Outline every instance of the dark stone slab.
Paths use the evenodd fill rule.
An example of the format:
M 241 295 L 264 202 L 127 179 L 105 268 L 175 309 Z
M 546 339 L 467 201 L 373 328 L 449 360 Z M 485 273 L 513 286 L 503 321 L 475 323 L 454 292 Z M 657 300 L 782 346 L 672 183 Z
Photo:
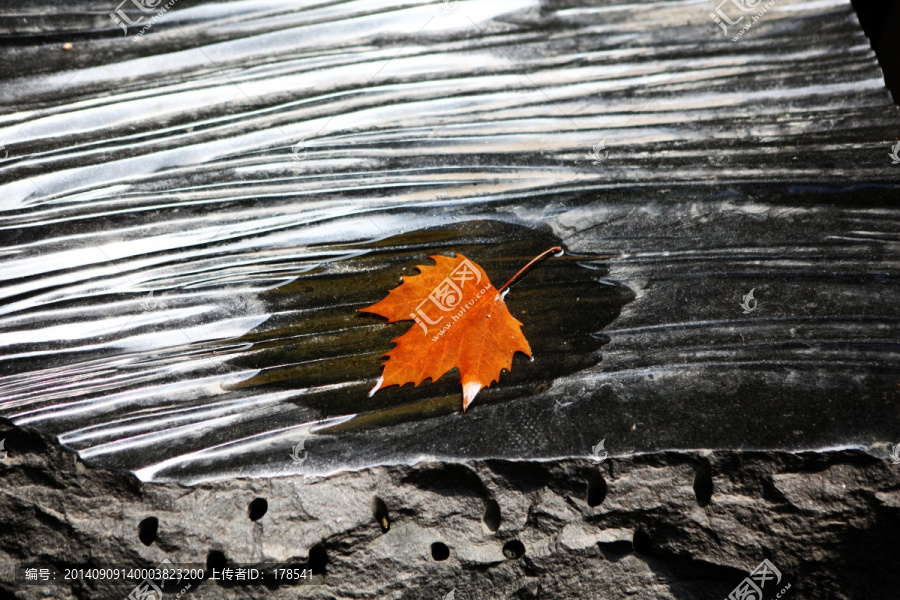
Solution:
M 856 450 L 821 452 L 718 451 L 706 453 L 667 452 L 610 459 L 598 465 L 586 459 L 543 461 L 478 460 L 461 463 L 427 461 L 414 465 L 383 466 L 319 477 L 241 478 L 186 486 L 176 483 L 141 483 L 131 475 L 89 467 L 49 438 L 4 427 L 0 433 L 14 449 L 0 466 L 4 490 L 0 497 L 1 593 L 40 599 L 125 598 L 137 582 L 118 579 L 15 584 L 13 564 L 49 568 L 64 575 L 66 568 L 154 568 L 167 558 L 175 568 L 221 564 L 263 569 L 277 567 L 315 570 L 320 587 L 194 581 L 187 598 L 442 598 L 455 589 L 455 598 L 584 598 L 599 595 L 614 600 L 638 596 L 685 600 L 724 598 L 766 558 L 781 574 L 777 587 L 772 580 L 762 589 L 771 595 L 790 585 L 784 597 L 844 599 L 885 596 L 896 584 L 898 508 L 900 504 L 897 465 Z M 157 529 L 151 537 L 145 524 L 154 521 Z
M 900 434 L 897 316 L 900 166 L 892 161 L 900 117 L 849 2 L 779 0 L 724 34 L 709 16 L 714 3 L 432 2 L 408 5 L 236 3 L 183 0 L 139 36 L 154 17 L 126 9 L 141 25 L 124 32 L 110 20 L 111 4 L 24 1 L 3 10 L 0 81 L 0 407 L 9 461 L 0 465 L 0 590 L 28 598 L 123 597 L 131 588 L 98 582 L 46 588 L 16 585 L 11 564 L 40 559 L 57 566 L 155 565 L 164 558 L 181 562 L 304 565 L 329 579 L 326 587 L 255 589 L 203 583 L 195 597 L 296 596 L 351 598 L 481 598 L 594 597 L 723 598 L 765 557 L 804 598 L 889 597 L 899 475 L 887 456 Z M 566 249 L 515 285 L 506 299 L 534 349 L 534 363 L 522 358 L 464 414 L 453 374 L 419 387 L 389 388 L 368 399 L 389 342 L 407 327 L 358 313 L 435 253 L 464 252 L 501 283 L 538 252 L 558 244 Z

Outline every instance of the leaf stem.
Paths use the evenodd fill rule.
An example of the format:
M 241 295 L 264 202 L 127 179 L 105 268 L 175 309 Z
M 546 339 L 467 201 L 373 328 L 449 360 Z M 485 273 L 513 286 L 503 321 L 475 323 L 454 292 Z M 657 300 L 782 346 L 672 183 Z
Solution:
M 516 273 L 503 287 L 498 290 L 498 293 L 502 294 L 516 279 L 536 263 L 544 259 L 550 254 L 562 251 L 562 247 L 556 246 L 545 251 L 533 259 Z

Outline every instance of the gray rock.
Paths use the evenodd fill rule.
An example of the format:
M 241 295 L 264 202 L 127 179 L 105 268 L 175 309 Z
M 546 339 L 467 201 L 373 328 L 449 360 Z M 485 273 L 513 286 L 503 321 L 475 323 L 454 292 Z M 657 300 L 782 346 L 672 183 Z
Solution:
M 610 459 L 599 465 L 577 458 L 547 462 L 493 460 L 386 466 L 324 476 L 221 480 L 190 486 L 174 483 L 141 483 L 131 474 L 90 467 L 43 435 L 5 426 L 1 434 L 10 452 L 0 468 L 0 591 L 22 599 L 125 598 L 136 582 L 101 580 L 22 585 L 14 581 L 13 565 L 24 561 L 54 568 L 154 567 L 164 561 L 207 564 L 211 552 L 221 551 L 230 565 L 324 567 L 323 585 L 266 587 L 206 581 L 192 586 L 190 598 L 443 598 L 453 590 L 455 599 L 595 598 L 722 599 L 765 558 L 783 575 L 777 587 L 791 585 L 789 598 L 889 598 L 896 588 L 896 565 L 900 556 L 894 537 L 900 523 L 900 468 L 881 458 L 853 450 L 813 453 L 715 451 L 708 453 L 663 452 Z M 158 519 L 158 531 L 148 546 L 139 539 L 140 523 L 149 516 Z M 269 509 L 254 522 L 247 509 L 255 498 L 265 498 Z M 705 508 L 697 505 L 706 484 L 704 473 L 712 474 L 712 494 Z M 770 580 L 764 589 L 768 599 L 778 591 Z M 441 546 L 446 545 L 450 556 L 439 561 Z M 387 509 L 387 532 L 381 525 Z

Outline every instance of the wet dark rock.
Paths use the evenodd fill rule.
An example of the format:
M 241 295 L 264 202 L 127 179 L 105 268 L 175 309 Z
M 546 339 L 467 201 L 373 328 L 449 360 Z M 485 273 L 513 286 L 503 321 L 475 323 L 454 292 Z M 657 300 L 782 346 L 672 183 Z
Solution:
M 735 43 L 708 15 L 713 7 L 686 1 L 643 6 L 624 0 L 580 5 L 564 0 L 395 5 L 337 2 L 326 5 L 182 0 L 137 41 L 138 25 L 125 32 L 92 3 L 20 0 L 0 24 L 8 34 L 0 83 L 0 416 L 55 437 L 89 464 L 135 472 L 141 480 L 189 483 L 231 477 L 317 474 L 428 459 L 552 459 L 584 455 L 603 438 L 611 456 L 702 449 L 823 450 L 893 444 L 900 428 L 898 376 L 898 168 L 889 157 L 900 119 L 851 4 L 780 0 Z M 410 325 L 359 313 L 435 253 L 466 252 L 499 284 L 537 253 L 558 244 L 568 255 L 546 261 L 513 287 L 505 299 L 533 348 L 534 363 L 521 355 L 463 416 L 455 372 L 419 386 L 390 387 L 368 398 L 392 340 Z M 719 493 L 698 475 L 695 500 Z M 599 484 L 589 488 L 591 503 L 603 497 Z M 752 290 L 752 312 L 740 307 Z
M 850 3 L 780 0 L 737 42 L 720 32 L 703 3 L 512 1 L 427 3 L 182 1 L 137 42 L 108 19 L 114 3 L 19 1 L 0 22 L 0 405 L 6 454 L 0 453 L 0 598 L 121 600 L 135 585 L 96 579 L 36 586 L 14 581 L 13 566 L 151 568 L 166 560 L 220 569 L 243 564 L 308 569 L 323 586 L 197 582 L 185 598 L 435 599 L 558 598 L 721 600 L 764 558 L 777 567 L 796 598 L 845 600 L 895 598 L 900 477 L 886 450 L 900 439 L 898 335 L 898 168 L 889 158 L 900 120 Z M 522 358 L 464 414 L 453 373 L 425 386 L 388 389 L 368 399 L 390 341 L 406 327 L 359 313 L 435 253 L 463 252 L 484 266 L 496 285 L 536 254 L 555 244 L 567 249 L 514 286 L 506 302 L 524 324 L 536 361 Z

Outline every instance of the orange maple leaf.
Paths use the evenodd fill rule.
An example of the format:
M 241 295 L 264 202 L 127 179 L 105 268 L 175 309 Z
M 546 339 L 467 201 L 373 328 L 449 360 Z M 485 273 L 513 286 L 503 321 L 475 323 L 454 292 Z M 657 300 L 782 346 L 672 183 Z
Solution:
M 427 379 L 435 381 L 454 368 L 458 369 L 463 390 L 463 411 L 467 409 L 479 391 L 497 381 L 503 369 L 511 370 L 513 356 L 518 351 L 531 357 L 530 346 L 521 331 L 522 324 L 511 315 L 503 300 L 504 290 L 529 267 L 549 254 L 562 250 L 557 246 L 546 251 L 527 264 L 499 290 L 495 289 L 480 266 L 461 254 L 450 257 L 440 255 L 430 256 L 435 266 L 418 266 L 420 274 L 402 279 L 402 284 L 391 290 L 386 298 L 376 304 L 358 310 L 384 316 L 391 322 L 413 320 L 416 324 L 393 342 L 397 345 L 387 353 L 383 374 L 369 395 L 385 387 L 410 383 L 417 385 Z

